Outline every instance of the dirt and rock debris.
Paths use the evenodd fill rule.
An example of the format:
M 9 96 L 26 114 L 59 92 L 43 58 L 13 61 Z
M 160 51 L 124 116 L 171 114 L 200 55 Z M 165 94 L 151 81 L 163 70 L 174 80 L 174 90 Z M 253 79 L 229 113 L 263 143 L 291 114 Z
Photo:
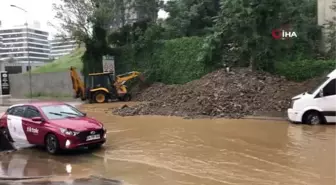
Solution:
M 146 102 L 133 106 L 125 106 L 113 110 L 113 113 L 123 116 L 144 115 L 155 115 L 178 116 L 193 118 L 198 117 L 217 117 L 240 118 L 245 116 L 258 115 L 279 116 L 279 114 L 284 115 L 285 110 L 290 106 L 291 98 L 295 95 L 307 91 L 317 86 L 320 81 L 319 79 L 315 79 L 300 83 L 289 81 L 283 77 L 275 76 L 266 73 L 256 72 L 252 72 L 247 69 L 233 69 L 230 73 L 222 69 L 208 74 L 201 78 L 182 85 L 167 85 L 160 83 L 154 83 L 149 87 L 139 92 L 133 92 L 133 99 L 137 101 Z

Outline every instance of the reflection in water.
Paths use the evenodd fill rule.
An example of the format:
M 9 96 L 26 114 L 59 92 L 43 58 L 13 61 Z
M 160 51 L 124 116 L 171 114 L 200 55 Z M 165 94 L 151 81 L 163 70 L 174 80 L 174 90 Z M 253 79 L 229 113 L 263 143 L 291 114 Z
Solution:
M 74 173 L 74 175 L 82 174 L 83 170 L 82 168 L 74 165 L 81 160 L 87 160 L 86 158 L 73 156 L 53 156 L 48 154 L 44 151 L 39 149 L 31 148 L 33 149 L 27 149 L 14 152 L 1 156 L 0 161 L 0 176 L 9 177 L 30 177 L 53 176 L 67 176 Z
M 121 185 L 122 183 L 122 182 L 115 180 L 111 180 L 103 179 L 95 177 L 91 177 L 89 178 L 82 178 L 74 180 L 58 181 L 54 181 L 46 180 L 30 182 L 3 182 L 3 184 L 0 180 L 0 184 L 3 185 Z
M 72 168 L 71 164 L 67 164 L 66 166 L 66 170 L 68 174 L 71 174 L 72 170 Z

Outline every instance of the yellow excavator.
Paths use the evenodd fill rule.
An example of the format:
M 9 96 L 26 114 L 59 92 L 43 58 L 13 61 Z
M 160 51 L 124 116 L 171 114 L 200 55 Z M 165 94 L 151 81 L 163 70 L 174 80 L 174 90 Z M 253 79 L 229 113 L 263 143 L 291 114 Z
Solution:
M 127 88 L 125 84 L 128 81 L 137 77 L 144 83 L 144 77 L 140 72 L 134 71 L 122 74 L 116 76 L 111 72 L 93 73 L 89 74 L 86 83 L 83 82 L 77 72 L 75 67 L 70 67 L 70 74 L 73 86 L 74 94 L 74 98 L 81 98 L 82 101 L 88 100 L 91 103 L 104 103 L 110 101 L 108 100 L 113 100 L 117 99 L 121 101 L 130 101 L 132 97 L 128 92 Z

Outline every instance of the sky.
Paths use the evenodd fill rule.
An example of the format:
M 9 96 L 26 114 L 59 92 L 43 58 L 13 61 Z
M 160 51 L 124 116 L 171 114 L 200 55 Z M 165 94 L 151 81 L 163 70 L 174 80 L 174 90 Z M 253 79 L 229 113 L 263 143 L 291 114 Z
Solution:
M 55 13 L 52 8 L 52 3 L 59 3 L 61 0 L 0 0 L 0 20 L 2 23 L 2 27 L 11 27 L 17 25 L 23 25 L 27 17 L 28 25 L 32 25 L 34 21 L 39 21 L 41 29 L 49 32 L 50 36 L 51 37 L 57 33 L 57 30 L 51 26 L 48 25 L 48 22 L 50 22 L 57 25 L 57 21 L 54 19 Z M 27 14 L 20 10 L 12 7 L 9 5 L 15 5 L 20 7 L 24 9 L 28 12 Z M 160 11 L 158 16 L 163 18 L 167 16 L 167 13 L 163 11 Z

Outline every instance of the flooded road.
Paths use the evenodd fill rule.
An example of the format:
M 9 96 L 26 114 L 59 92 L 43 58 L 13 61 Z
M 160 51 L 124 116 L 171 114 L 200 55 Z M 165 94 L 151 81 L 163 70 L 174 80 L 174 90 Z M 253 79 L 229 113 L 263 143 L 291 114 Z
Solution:
M 110 108 L 122 104 L 106 104 L 102 105 L 86 105 L 82 107 L 83 111 L 103 122 L 108 131 L 108 140 L 104 148 L 88 153 L 72 155 L 52 156 L 39 149 L 29 149 L 13 153 L 5 159 L 1 157 L 0 175 L 12 173 L 8 169 L 13 169 L 4 164 L 16 155 L 24 155 L 29 157 L 16 156 L 27 161 L 22 174 L 45 175 L 81 176 L 95 175 L 120 180 L 125 184 L 138 185 L 227 185 L 235 184 L 244 185 L 268 185 L 272 184 L 287 185 L 336 185 L 335 169 L 336 133 L 335 125 L 325 126 L 291 125 L 286 122 L 274 121 L 246 120 L 227 120 L 223 119 L 213 120 L 187 120 L 179 118 L 154 116 L 120 117 L 112 115 Z

